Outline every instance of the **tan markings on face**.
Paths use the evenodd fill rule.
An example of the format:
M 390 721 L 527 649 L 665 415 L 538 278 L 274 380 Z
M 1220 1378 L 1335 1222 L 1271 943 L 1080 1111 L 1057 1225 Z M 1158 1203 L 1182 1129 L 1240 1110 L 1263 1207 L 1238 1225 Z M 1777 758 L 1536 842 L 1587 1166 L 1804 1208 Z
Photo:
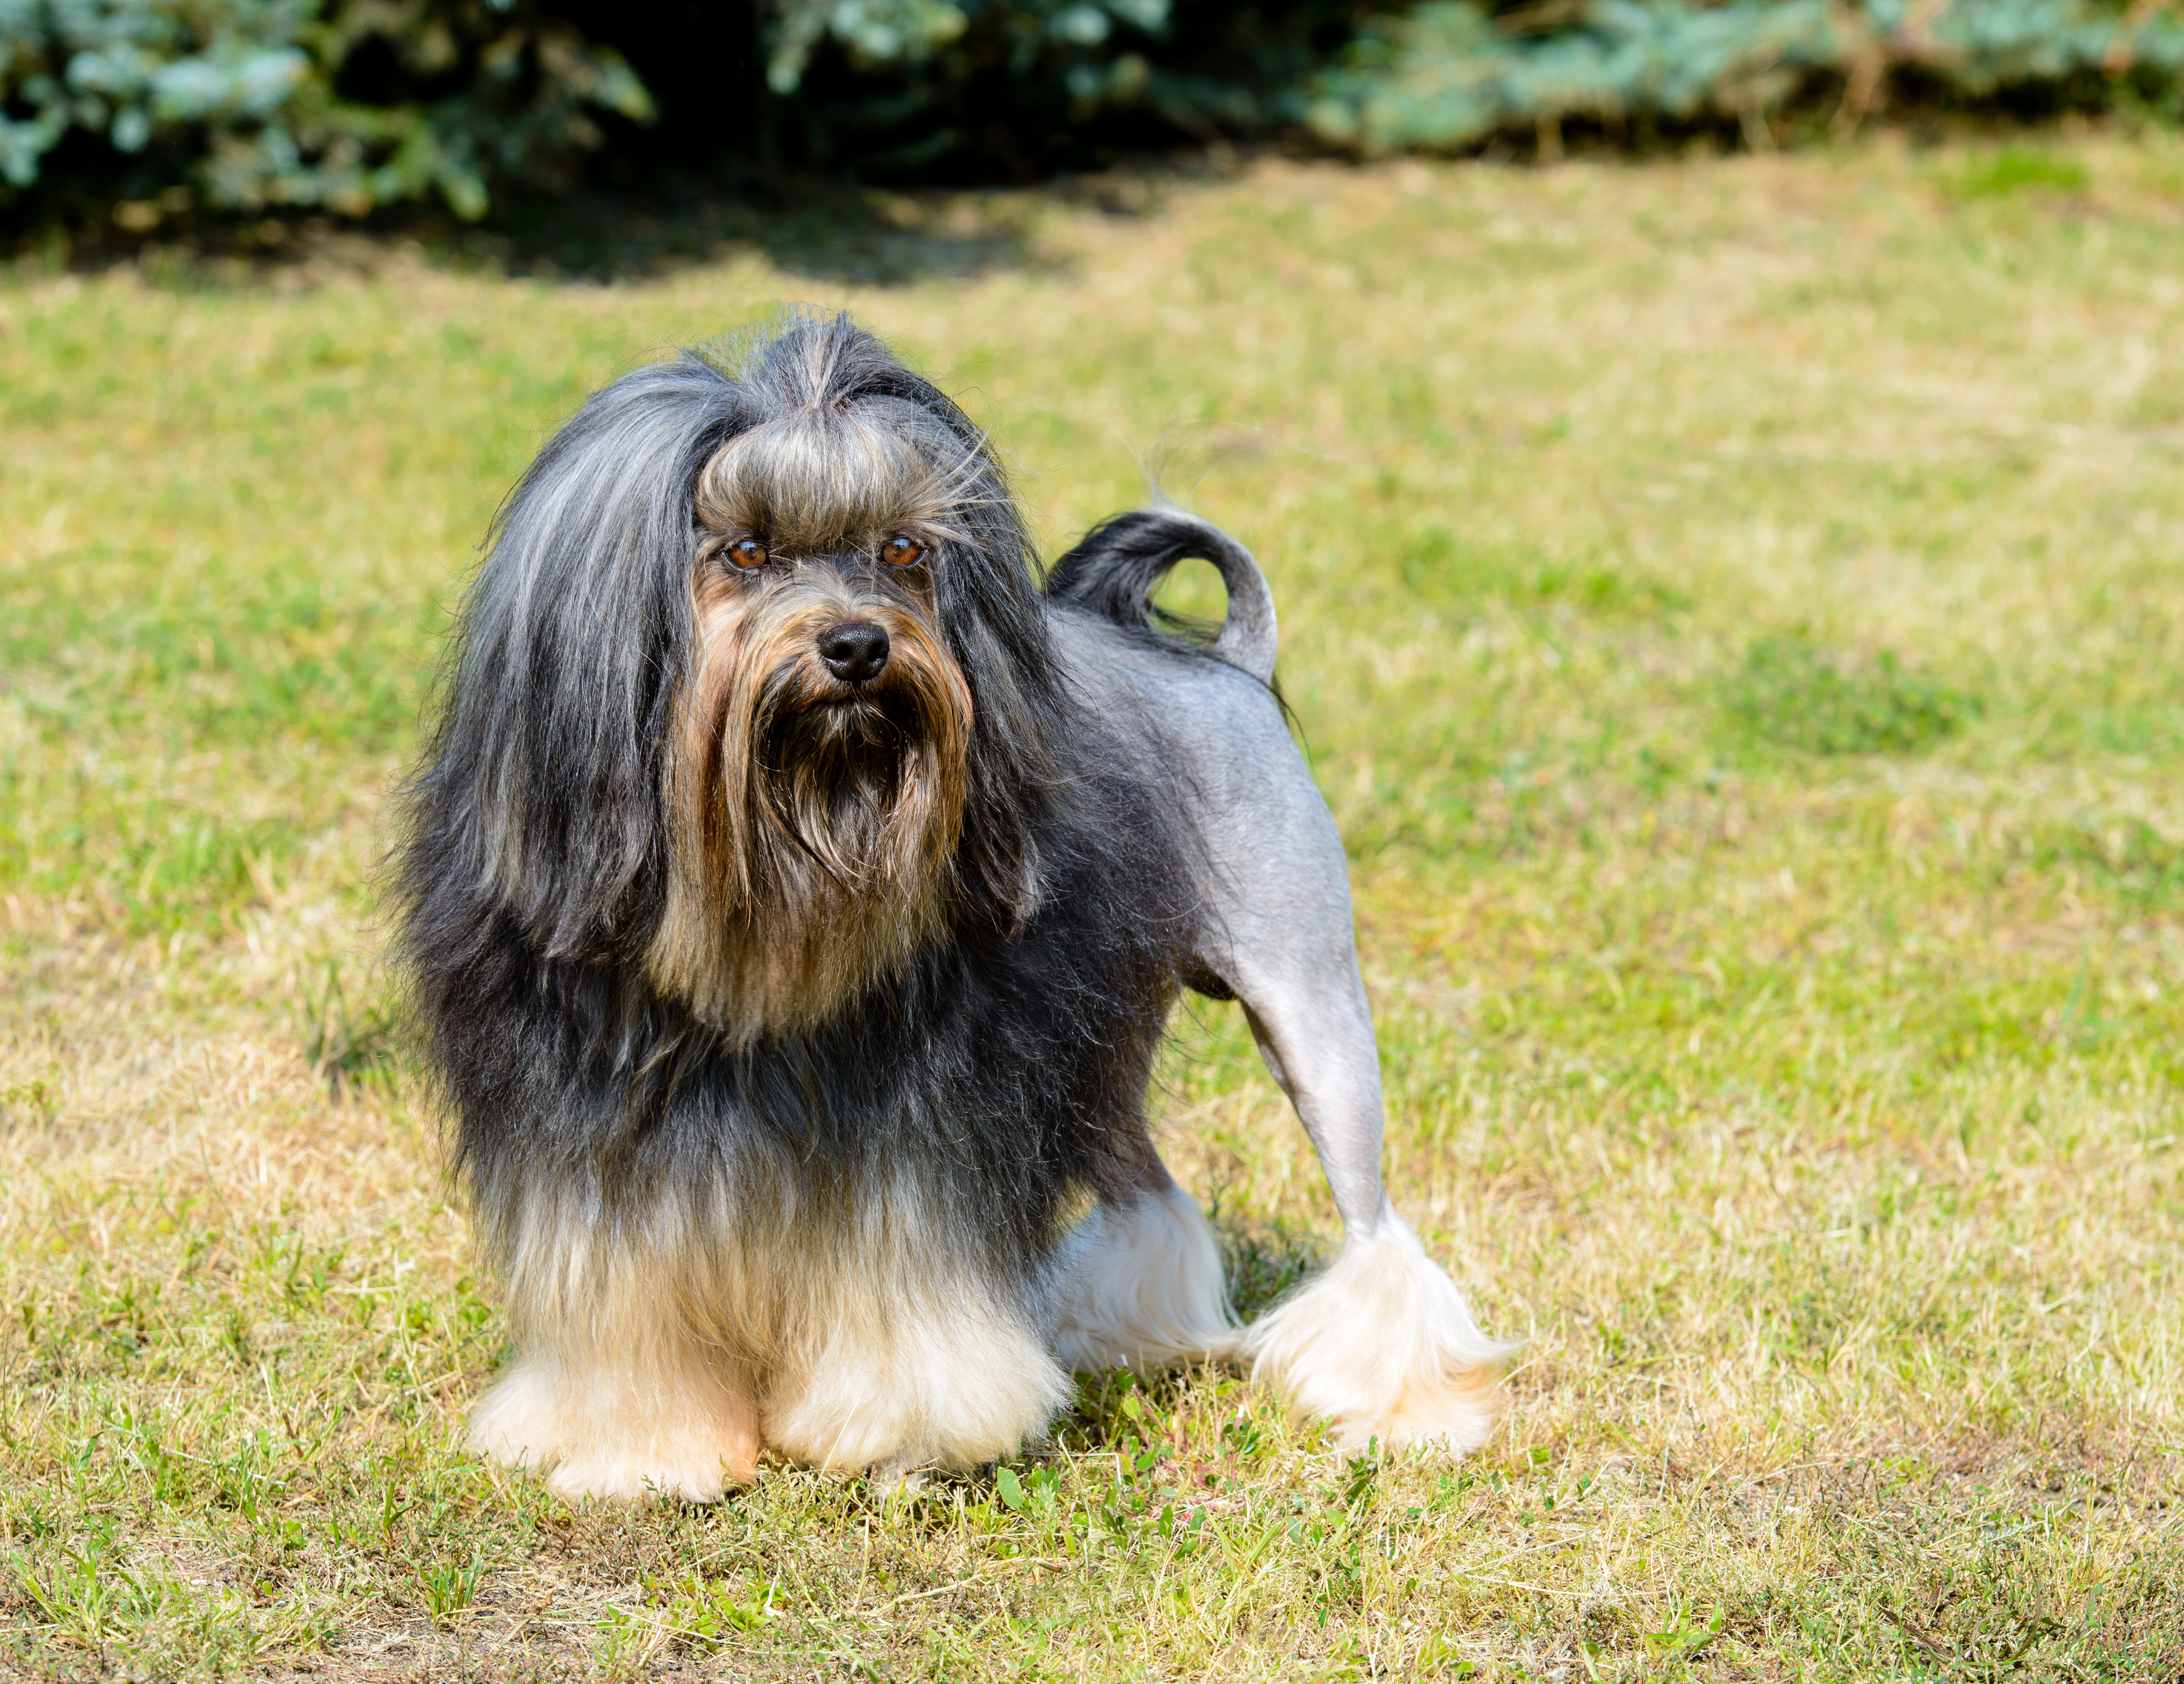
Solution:
M 666 793 L 673 837 L 666 909 L 646 960 L 654 986 L 741 1045 L 771 1032 L 811 1028 L 901 965 L 944 928 L 950 865 L 961 831 L 972 708 L 967 684 L 936 629 L 930 577 L 913 567 L 862 583 L 827 566 L 776 561 L 747 571 L 718 557 L 699 560 L 692 582 L 695 651 L 671 732 Z M 845 621 L 872 621 L 887 632 L 890 654 L 879 677 L 854 688 L 833 677 L 817 652 L 818 638 Z M 830 527 L 838 544 L 844 522 L 805 523 L 806 535 Z

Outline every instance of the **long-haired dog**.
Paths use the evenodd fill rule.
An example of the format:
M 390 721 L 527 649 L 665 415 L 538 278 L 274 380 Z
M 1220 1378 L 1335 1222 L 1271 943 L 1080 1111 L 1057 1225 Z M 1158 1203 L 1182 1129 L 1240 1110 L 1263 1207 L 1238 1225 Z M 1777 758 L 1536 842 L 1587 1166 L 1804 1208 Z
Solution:
M 1000 466 L 958 407 L 848 321 L 789 317 L 728 360 L 697 354 L 637 371 L 601 392 L 545 447 L 504 507 L 468 601 L 397 865 L 404 950 L 484 1241 L 504 1285 L 515 1354 L 471 1419 L 475 1447 L 574 1496 L 715 1497 L 770 1452 L 804 1464 L 883 1474 L 987 1463 L 1036 1436 L 1070 1397 L 1072 1369 L 1171 1364 L 1233 1353 L 1347 1440 L 1477 1446 L 1496 1419 L 1502 1355 L 1383 1195 L 1378 1056 L 1355 953 L 1344 851 L 1272 693 L 1275 612 L 1254 560 L 1211 526 L 1166 510 L 1112 519 L 1036 580 L 1027 534 Z M 1251 1328 L 1234 1325 L 1214 1236 L 1149 1139 L 1144 1107 L 1156 1048 L 1180 989 L 1236 1000 L 1323 1162 L 1347 1235 L 1334 1265 Z M 1226 581 L 1227 620 L 1208 641 L 1164 630 L 1149 596 L 1184 557 L 1209 559 Z

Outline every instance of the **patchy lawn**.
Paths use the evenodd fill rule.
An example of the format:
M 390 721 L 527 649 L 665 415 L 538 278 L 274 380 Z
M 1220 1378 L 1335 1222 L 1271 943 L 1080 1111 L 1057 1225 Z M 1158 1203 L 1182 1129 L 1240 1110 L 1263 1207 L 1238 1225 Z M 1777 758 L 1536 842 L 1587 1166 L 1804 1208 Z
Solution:
M 708 239 L 610 286 L 519 278 L 458 257 L 337 242 L 257 271 L 153 258 L 136 270 L 0 282 L 0 1675 L 754 1677 L 2178 1678 L 2184 1656 L 2184 145 L 2070 142 L 2060 169 L 2002 179 L 1975 148 L 1622 166 L 1254 166 L 1228 180 L 1139 176 L 1049 194 L 871 201 L 855 234 Z M 844 304 L 935 371 L 996 434 L 1050 549 L 1159 481 L 1257 549 L 1284 613 L 1283 683 L 1350 845 L 1389 1085 L 1393 1191 L 1497 1334 L 1530 1341 L 1502 1437 L 1467 1463 L 1335 1454 L 1228 1373 L 1088 1383 L 1048 1449 L 907 1499 L 784 1469 L 713 1510 L 576 1511 L 460 1453 L 460 1425 L 501 1346 L 377 962 L 370 873 L 453 596 L 498 498 L 583 393 L 660 348 L 732 329 L 790 298 Z M 1178 1172 L 1217 1213 L 1246 1308 L 1264 1306 L 1334 1239 L 1334 1213 L 1305 1144 L 1229 1006 L 1198 1005 L 1155 1096 Z

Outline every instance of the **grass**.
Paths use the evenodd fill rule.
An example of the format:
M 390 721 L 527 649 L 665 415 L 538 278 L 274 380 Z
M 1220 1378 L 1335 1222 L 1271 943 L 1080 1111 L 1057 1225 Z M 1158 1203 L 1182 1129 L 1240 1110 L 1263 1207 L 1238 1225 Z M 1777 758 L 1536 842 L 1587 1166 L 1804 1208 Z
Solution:
M 0 1673 L 28 1676 L 686 1676 L 2176 1680 L 2184 1664 L 2184 150 L 2092 140 L 1617 167 L 1252 166 L 1230 179 L 1139 177 L 1067 195 L 878 201 L 855 250 L 727 245 L 604 286 L 526 278 L 399 248 L 327 246 L 307 264 L 233 273 L 177 261 L 0 282 Z M 1503 1435 L 1469 1462 L 1332 1453 L 1229 1373 L 1088 1381 L 1050 1448 L 907 1500 L 783 1469 L 714 1510 L 574 1511 L 460 1453 L 459 1427 L 502 1341 L 391 1013 L 370 885 L 386 790 L 410 754 L 448 606 L 497 498 L 583 393 L 661 347 L 749 321 L 788 296 L 844 303 L 936 370 L 996 432 L 1050 546 L 1161 481 L 1258 549 L 1282 605 L 1284 681 L 1349 843 L 1392 1108 L 1388 1163 L 1396 1196 L 1499 1334 L 1530 1341 Z M 1178 1171 L 1215 1210 L 1246 1303 L 1263 1306 L 1335 1237 L 1323 1185 L 1230 1006 L 1184 1015 L 1156 1101 Z

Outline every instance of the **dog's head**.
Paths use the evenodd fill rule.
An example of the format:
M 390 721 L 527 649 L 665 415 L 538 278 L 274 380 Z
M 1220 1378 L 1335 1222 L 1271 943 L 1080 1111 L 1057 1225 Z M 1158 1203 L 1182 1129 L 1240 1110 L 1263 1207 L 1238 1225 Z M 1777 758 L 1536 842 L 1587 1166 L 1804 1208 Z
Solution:
M 924 405 L 895 394 L 845 392 L 833 365 L 856 342 L 809 331 L 779 347 L 748 376 L 765 418 L 727 440 L 703 466 L 694 496 L 693 650 L 669 754 L 669 817 L 676 843 L 666 912 L 649 958 L 655 982 L 720 1025 L 749 1029 L 812 1021 L 939 931 L 948 916 L 949 869 L 961 833 L 977 707 L 942 621 L 938 576 L 969 543 L 965 504 L 990 495 L 983 459 Z
M 635 372 L 600 394 L 546 448 L 510 503 L 470 603 L 442 734 L 416 791 L 420 833 L 407 867 L 415 896 L 421 859 L 463 867 L 549 956 L 619 962 L 735 1040 L 816 1024 L 963 917 L 1019 923 L 1037 901 L 1036 833 L 1061 705 L 1022 525 L 998 465 L 959 409 L 845 320 L 795 318 L 759 335 L 734 356 L 694 356 Z

